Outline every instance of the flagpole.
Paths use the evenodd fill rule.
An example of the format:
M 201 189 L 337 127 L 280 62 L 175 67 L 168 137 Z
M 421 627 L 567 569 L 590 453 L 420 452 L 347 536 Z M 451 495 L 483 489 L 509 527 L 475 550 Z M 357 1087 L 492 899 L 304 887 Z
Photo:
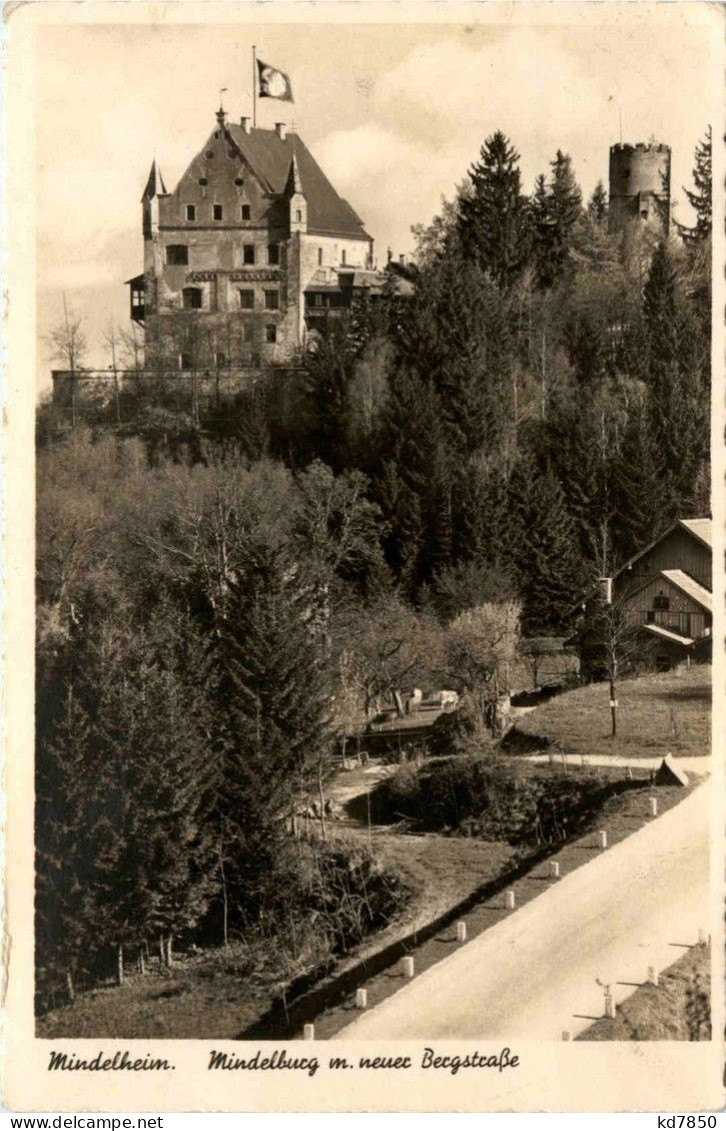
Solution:
M 252 82 L 253 104 L 253 127 L 256 128 L 256 102 L 257 88 L 256 65 L 256 45 L 252 45 Z

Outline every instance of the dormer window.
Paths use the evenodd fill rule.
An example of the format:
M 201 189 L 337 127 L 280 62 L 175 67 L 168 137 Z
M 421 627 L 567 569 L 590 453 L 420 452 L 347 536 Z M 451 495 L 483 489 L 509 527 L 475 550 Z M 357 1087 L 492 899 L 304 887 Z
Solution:
M 166 249 L 166 264 L 169 266 L 184 266 L 188 265 L 188 249 L 187 245 L 168 245 Z
M 223 206 L 220 204 L 213 204 L 213 217 L 214 221 L 223 221 Z
M 195 205 L 191 204 L 186 204 L 185 209 L 186 221 L 195 221 L 196 217 L 196 210 Z

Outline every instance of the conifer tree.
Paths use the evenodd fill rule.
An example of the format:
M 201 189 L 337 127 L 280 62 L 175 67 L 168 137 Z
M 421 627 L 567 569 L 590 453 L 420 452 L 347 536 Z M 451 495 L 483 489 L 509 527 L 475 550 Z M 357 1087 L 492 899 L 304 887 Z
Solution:
M 696 223 L 692 226 L 677 224 L 679 233 L 686 243 L 693 244 L 710 238 L 712 227 L 712 130 L 710 124 L 703 138 L 698 144 L 695 150 L 693 176 L 694 190 L 684 189 L 687 198 L 696 215 Z
M 668 363 L 675 357 L 677 350 L 677 335 L 678 309 L 675 267 L 667 244 L 662 240 L 655 248 L 650 269 L 643 290 L 643 311 L 648 341 L 649 362 L 648 366 L 651 379 L 655 370 L 660 366 Z
M 36 946 L 37 992 L 44 997 L 61 987 L 72 1001 L 78 973 L 87 967 L 97 922 L 96 807 L 96 779 L 93 773 L 94 735 L 87 715 L 71 682 L 67 689 L 54 734 L 40 734 L 36 749 Z
M 346 440 L 348 433 L 348 392 L 353 374 L 355 359 L 355 350 L 348 331 L 347 319 L 331 319 L 313 350 L 306 354 L 305 363 L 308 394 L 313 409 L 315 421 L 312 435 L 313 453 L 337 473 L 346 465 Z
M 387 407 L 384 448 L 386 458 L 376 483 L 377 497 L 388 528 L 382 540 L 389 565 L 406 589 L 413 595 L 420 583 L 430 576 L 433 558 L 439 568 L 446 563 L 448 534 L 440 522 L 439 510 L 449 491 L 449 475 L 440 401 L 431 385 L 420 380 L 410 369 L 402 368 L 395 374 Z
M 664 479 L 664 460 L 656 442 L 646 404 L 642 399 L 634 407 L 630 414 L 618 456 L 613 462 L 613 536 L 616 559 L 621 562 L 628 559 L 650 542 L 667 522 L 668 517 L 663 508 L 662 490 Z
M 238 577 L 231 584 L 230 607 L 219 648 L 221 706 L 225 737 L 225 757 L 219 797 L 219 807 L 226 875 L 232 902 L 241 916 L 258 914 L 274 897 L 290 821 L 299 805 L 306 803 L 312 791 L 322 787 L 330 745 L 330 696 L 325 673 L 322 636 L 313 630 L 314 616 L 297 567 L 282 547 L 263 537 L 249 540 Z
M 608 217 L 608 196 L 603 184 L 602 180 L 598 180 L 587 207 L 587 213 L 591 220 L 599 227 L 603 228 L 607 227 Z
M 565 626 L 568 613 L 581 589 L 583 578 L 582 560 L 578 551 L 575 525 L 566 507 L 562 489 L 552 471 L 539 469 L 530 456 L 520 460 L 514 470 L 510 482 L 510 511 L 511 515 L 510 546 L 523 608 L 522 619 L 526 635 L 539 635 L 560 630 Z
M 555 158 L 551 163 L 551 179 L 546 185 L 543 176 L 537 178 L 532 206 L 536 235 L 535 241 L 537 272 L 540 286 L 551 287 L 561 279 L 570 261 L 570 255 L 575 227 L 582 216 L 582 195 L 575 179 L 570 156 L 558 150 Z
M 531 239 L 528 202 L 521 190 L 521 178 L 518 166 L 519 156 L 502 131 L 497 131 L 485 141 L 481 149 L 479 161 L 469 169 L 472 192 L 460 198 L 458 224 L 464 256 L 476 261 L 482 269 L 488 272 L 500 288 L 508 288 L 523 270 L 528 259 Z

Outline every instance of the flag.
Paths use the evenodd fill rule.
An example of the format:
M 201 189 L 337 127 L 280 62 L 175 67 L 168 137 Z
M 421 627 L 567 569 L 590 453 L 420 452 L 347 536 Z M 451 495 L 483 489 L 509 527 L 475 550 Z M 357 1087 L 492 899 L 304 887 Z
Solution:
M 288 75 L 257 59 L 259 97 L 265 97 L 292 102 L 293 98 L 291 83 Z

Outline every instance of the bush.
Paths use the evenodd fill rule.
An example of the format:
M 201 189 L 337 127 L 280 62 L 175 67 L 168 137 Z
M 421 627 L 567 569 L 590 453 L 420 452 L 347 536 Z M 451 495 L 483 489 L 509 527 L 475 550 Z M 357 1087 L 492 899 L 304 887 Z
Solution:
M 614 781 L 594 774 L 553 777 L 546 769 L 521 767 L 497 757 L 451 758 L 420 767 L 406 767 L 381 783 L 370 799 L 376 821 L 389 822 L 405 817 L 415 821 L 420 830 L 444 831 L 517 845 L 550 843 L 565 839 L 584 828 L 601 809 L 608 797 L 628 786 L 626 781 Z

